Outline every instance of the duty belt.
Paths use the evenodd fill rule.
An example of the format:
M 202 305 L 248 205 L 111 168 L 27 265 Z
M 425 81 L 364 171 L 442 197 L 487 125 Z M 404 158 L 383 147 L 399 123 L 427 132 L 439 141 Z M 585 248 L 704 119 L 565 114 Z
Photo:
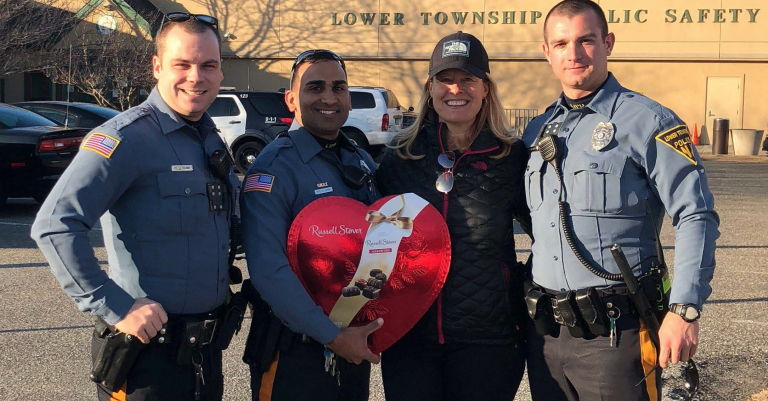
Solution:
M 634 316 L 635 311 L 627 295 L 627 290 L 625 286 L 616 286 L 600 288 L 591 287 L 583 289 L 566 291 L 557 291 L 543 288 L 529 282 L 526 289 L 526 299 L 529 315 L 534 322 L 537 332 L 542 335 L 551 335 L 560 332 L 559 326 L 565 326 L 573 337 L 577 338 L 610 335 L 613 340 L 615 333 L 615 321 L 622 316 Z
M 635 314 L 636 311 L 631 301 L 627 295 L 628 293 L 626 286 L 620 285 L 602 288 L 594 288 L 594 290 L 605 308 L 606 308 L 606 311 L 613 310 L 622 316 L 629 316 Z M 557 298 L 558 294 L 566 293 L 570 291 L 558 291 L 547 289 L 542 287 L 542 290 L 553 297 L 553 300 Z M 553 302 L 553 303 L 553 313 L 560 306 Z M 570 292 L 578 293 L 576 290 Z

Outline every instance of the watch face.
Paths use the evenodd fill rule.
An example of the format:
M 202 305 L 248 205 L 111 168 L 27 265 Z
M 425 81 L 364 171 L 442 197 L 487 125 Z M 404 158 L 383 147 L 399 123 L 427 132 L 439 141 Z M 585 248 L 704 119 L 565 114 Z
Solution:
M 691 320 L 691 321 L 696 319 L 700 316 L 698 310 L 694 307 L 690 307 L 690 306 L 685 308 L 685 313 L 684 311 L 685 319 L 687 320 Z

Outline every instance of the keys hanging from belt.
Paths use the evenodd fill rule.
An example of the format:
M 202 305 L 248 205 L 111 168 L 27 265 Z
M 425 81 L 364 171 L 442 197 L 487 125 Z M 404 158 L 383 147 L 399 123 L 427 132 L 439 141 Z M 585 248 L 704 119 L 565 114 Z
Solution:
M 194 367 L 195 371 L 195 400 L 197 401 L 201 400 L 202 388 L 205 385 L 203 368 L 202 365 L 203 361 L 203 357 L 201 352 L 197 352 L 192 358 L 192 363 Z M 197 360 L 199 357 L 199 363 Z
M 612 349 L 617 336 L 616 321 L 621 315 L 621 310 L 610 302 L 606 304 L 606 313 L 610 321 L 610 346 Z
M 340 372 L 337 365 L 337 358 L 335 353 L 326 347 L 324 350 L 324 368 L 325 372 L 331 375 L 331 377 L 335 377 L 339 386 L 341 385 L 340 380 Z

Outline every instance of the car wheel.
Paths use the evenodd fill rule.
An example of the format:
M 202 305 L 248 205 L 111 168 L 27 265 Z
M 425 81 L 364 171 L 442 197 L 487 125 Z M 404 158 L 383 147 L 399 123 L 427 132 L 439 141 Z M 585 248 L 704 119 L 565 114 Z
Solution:
M 235 163 L 238 170 L 243 174 L 245 174 L 261 151 L 262 151 L 265 145 L 258 141 L 248 141 L 239 146 L 235 153 Z
M 364 150 L 368 151 L 369 147 L 368 141 L 364 134 L 360 131 L 356 129 L 352 128 L 342 128 L 342 131 L 346 134 L 348 138 L 358 146 Z

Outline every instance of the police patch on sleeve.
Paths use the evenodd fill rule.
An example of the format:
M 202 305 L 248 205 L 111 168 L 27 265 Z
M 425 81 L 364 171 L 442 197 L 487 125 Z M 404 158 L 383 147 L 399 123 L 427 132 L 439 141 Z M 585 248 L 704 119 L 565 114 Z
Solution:
M 271 192 L 275 177 L 273 175 L 265 174 L 252 174 L 247 177 L 244 182 L 243 188 L 243 192 L 245 193 L 253 191 L 259 191 L 269 193 Z
M 668 146 L 684 157 L 696 166 L 697 162 L 694 156 L 694 151 L 688 128 L 684 125 L 679 125 L 657 135 L 656 140 Z
M 114 151 L 120 143 L 120 140 L 105 134 L 99 133 L 92 133 L 83 143 L 81 149 L 92 151 L 108 159 L 110 158 Z

